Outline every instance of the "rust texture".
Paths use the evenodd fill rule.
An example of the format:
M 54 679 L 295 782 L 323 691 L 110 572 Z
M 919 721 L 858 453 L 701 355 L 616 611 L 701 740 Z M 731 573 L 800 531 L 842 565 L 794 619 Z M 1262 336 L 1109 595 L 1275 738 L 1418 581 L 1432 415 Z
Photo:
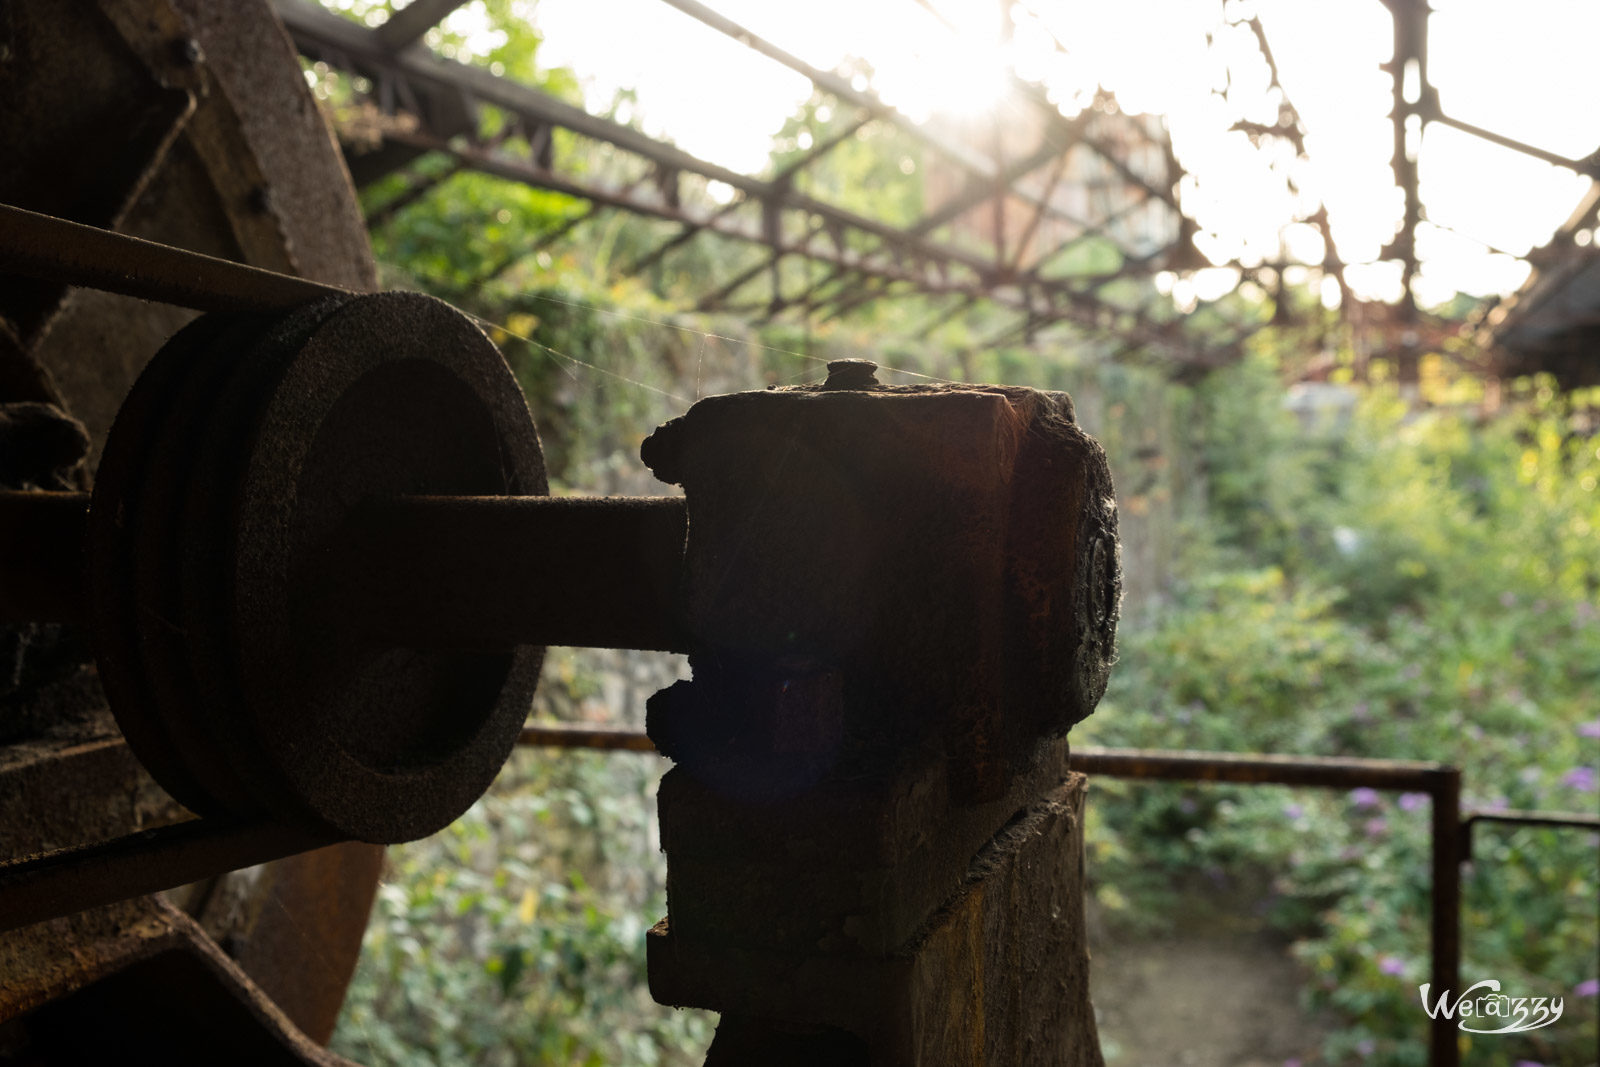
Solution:
M 708 398 L 646 440 L 642 456 L 660 478 L 684 486 L 689 514 L 683 602 L 694 677 L 652 697 L 646 729 L 659 750 L 676 762 L 659 791 L 662 840 L 668 859 L 668 918 L 651 939 L 650 976 L 656 998 L 725 1012 L 711 1065 L 805 1049 L 846 1062 L 882 1064 L 1098 1064 L 1088 999 L 1081 917 L 1081 778 L 1067 787 L 1067 729 L 1092 711 L 1106 684 L 1119 598 L 1115 508 L 1102 450 L 1077 427 L 1066 395 L 977 386 L 894 388 L 877 385 L 870 365 L 836 365 L 824 385 Z M 1048 988 L 1051 1010 L 1029 1001 Z
M 298 68 L 293 48 L 266 4 L 255 0 L 14 0 L 4 5 L 5 62 L 0 62 L 0 204 L 148 241 L 354 290 L 370 289 L 376 276 L 349 178 Z M 0 486 L 26 494 L 7 498 L 0 520 L 10 566 L 0 596 L 11 623 L 0 629 L 0 646 L 14 667 L 0 697 L 0 861 L 99 842 L 173 823 L 188 815 L 134 759 L 108 713 L 84 629 L 57 623 L 83 617 L 74 565 L 76 506 L 63 496 L 41 502 L 39 490 L 86 491 L 114 413 L 147 360 L 193 313 L 178 307 L 12 275 L 0 264 Z M 359 948 L 382 850 L 347 845 L 213 879 L 168 894 L 195 914 L 207 936 L 254 974 L 307 1035 L 327 1037 Z M 134 901 L 0 935 L 0 1047 L 28 1061 L 105 1062 L 124 1059 L 139 1044 L 134 1030 L 119 1049 L 77 1055 L 66 1050 L 73 1028 L 36 1026 L 21 1013 L 84 988 L 136 958 L 152 903 Z M 245 1062 L 249 1057 L 213 1048 L 188 1055 L 195 1062 Z M 162 988 L 155 971 L 119 988 Z M 125 265 L 146 275 L 153 269 L 143 253 Z M 54 237 L 36 254 L 67 252 Z M 96 1021 L 92 1028 L 115 1038 L 115 1023 Z
M 0 941 L 0 970 L 29 980 L 0 987 L 0 1019 L 18 1018 L 10 1026 L 0 1026 L 0 1056 L 46 1051 L 52 1063 L 141 1062 L 246 1064 L 255 1067 L 351 1067 L 350 1063 L 316 1044 L 228 957 L 194 920 L 158 898 L 140 898 L 54 920 L 31 930 L 29 938 Z
M 875 387 L 865 390 L 792 389 L 709 398 L 646 440 L 642 456 L 660 478 L 685 486 L 693 530 L 686 549 L 686 623 L 695 646 L 696 680 L 657 695 L 650 730 L 664 753 L 690 766 L 698 757 L 693 735 L 710 730 L 724 746 L 704 773 L 772 779 L 774 757 L 789 772 L 812 776 L 884 769 L 936 755 L 949 761 L 974 795 L 997 796 L 1013 768 L 1027 764 L 1039 739 L 1060 734 L 1091 711 L 1105 687 L 1119 600 L 1115 505 L 1102 449 L 1075 425 L 1066 395 L 997 387 Z M 786 721 L 788 707 L 818 708 L 831 699 L 838 714 L 802 712 L 803 724 Z M 765 713 L 751 712 L 744 697 L 768 693 Z M 798 685 L 815 693 L 790 698 Z M 785 739 L 795 729 L 813 736 Z
M 960 308 L 980 298 L 1021 316 L 987 343 L 994 346 L 1065 321 L 1124 343 L 1134 337 L 1185 362 L 1211 366 L 1237 355 L 1235 342 L 1210 346 L 1173 328 L 1148 306 L 1133 308 L 1106 298 L 1101 291 L 1111 280 L 1197 266 L 1192 223 L 1180 214 L 1175 191 L 1183 173 L 1164 133 L 1148 117 L 1123 114 L 1108 94 L 1070 120 L 1035 86 L 1018 85 L 1024 107 L 1002 136 L 1011 144 L 1003 159 L 971 149 L 964 137 L 917 123 L 836 73 L 820 70 L 694 0 L 669 0 L 678 10 L 802 75 L 852 116 L 841 133 L 821 140 L 767 179 L 734 172 L 514 80 L 433 52 L 418 38 L 455 3 L 414 3 L 376 28 L 365 28 L 304 0 L 272 0 L 304 57 L 351 77 L 367 119 L 342 131 L 352 173 L 362 187 L 434 155 L 449 157 L 454 171 L 471 170 L 584 199 L 594 212 L 620 210 L 674 223 L 680 229 L 624 268 L 633 275 L 704 234 L 759 246 L 764 253 L 752 266 L 711 282 L 696 304 L 701 309 L 836 316 L 893 290 L 954 298 Z M 929 211 L 910 223 L 888 222 L 805 192 L 804 170 L 868 125 L 882 124 L 923 145 L 952 177 Z M 651 176 L 629 183 L 607 181 L 576 167 L 556 148 L 559 131 L 628 155 Z M 1066 279 L 1051 269 L 1068 249 L 1096 240 L 1119 245 L 1122 265 L 1086 279 Z M 1058 178 L 1070 157 L 1076 171 L 1101 174 L 1115 194 L 1074 205 L 1037 179 L 1053 164 Z M 726 206 L 694 205 L 682 178 L 689 175 L 725 183 L 737 194 Z M 411 188 L 373 211 L 374 226 L 394 216 L 439 179 L 413 170 Z M 816 278 L 785 292 L 773 267 L 785 257 L 800 257 L 818 266 Z M 972 225 L 981 208 L 1007 200 L 1016 222 Z M 1136 210 L 1160 219 L 1138 238 L 1130 234 L 1126 216 Z M 538 251 L 532 246 L 515 251 L 497 272 Z M 980 245 L 942 235 L 952 225 Z M 1042 220 L 1057 240 L 1038 239 Z
M 687 518 L 682 497 L 502 497 L 433 495 L 373 501 L 351 516 L 337 595 L 351 606 L 348 625 L 408 647 L 502 649 L 521 644 L 689 651 L 682 621 L 680 582 Z
M 1030 805 L 968 861 L 955 890 L 895 952 L 861 956 L 836 956 L 755 946 L 720 946 L 683 935 L 669 918 L 651 930 L 648 944 L 653 993 L 665 1002 L 711 1008 L 725 1013 L 707 1063 L 768 1062 L 801 1041 L 829 1041 L 844 1052 L 840 1062 L 867 1064 L 986 1065 L 1098 1065 L 1102 1062 L 1093 1015 L 1087 999 L 1089 962 L 1084 925 L 1082 823 L 1086 778 L 1075 774 Z M 717 1045 L 740 1046 L 743 1061 Z M 782 1019 L 779 1027 L 752 1021 Z M 856 1044 L 839 1039 L 840 1034 L 856 1036 Z
M 280 316 L 214 315 L 191 323 L 151 362 L 116 418 L 97 476 L 86 544 L 91 623 L 101 678 L 125 736 L 158 781 L 194 811 L 249 819 L 260 815 L 316 835 L 387 843 L 421 837 L 448 824 L 480 796 L 514 745 L 533 693 L 543 649 L 513 642 L 488 651 L 424 650 L 364 639 L 348 626 L 335 578 L 342 559 L 331 551 L 359 500 L 420 494 L 539 495 L 547 489 L 539 441 L 514 377 L 486 336 L 460 312 L 421 294 L 391 293 L 329 299 Z

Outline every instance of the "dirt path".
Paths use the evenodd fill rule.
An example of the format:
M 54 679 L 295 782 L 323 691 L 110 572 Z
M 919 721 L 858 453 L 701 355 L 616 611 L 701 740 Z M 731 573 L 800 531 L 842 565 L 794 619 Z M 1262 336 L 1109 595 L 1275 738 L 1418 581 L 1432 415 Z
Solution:
M 1281 942 L 1263 933 L 1193 934 L 1180 932 L 1157 940 L 1108 940 L 1092 949 L 1091 986 L 1107 1067 L 1282 1067 L 1289 1060 L 1312 1062 L 1322 1039 L 1322 1028 L 1299 1007 L 1302 976 Z

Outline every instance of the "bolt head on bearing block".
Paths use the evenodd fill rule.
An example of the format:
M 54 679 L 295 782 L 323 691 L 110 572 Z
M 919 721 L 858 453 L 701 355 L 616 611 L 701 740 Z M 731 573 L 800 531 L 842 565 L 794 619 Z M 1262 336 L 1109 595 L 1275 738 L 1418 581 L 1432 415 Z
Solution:
M 338 837 L 385 843 L 421 837 L 448 824 L 480 796 L 515 744 L 532 695 L 543 650 L 529 647 L 490 653 L 388 648 L 360 638 L 341 623 L 330 562 L 347 517 L 362 501 L 414 494 L 530 495 L 548 492 L 539 440 L 518 385 L 496 348 L 468 318 L 441 302 L 419 294 L 387 293 L 329 300 L 280 315 L 209 315 L 185 328 L 150 362 L 115 420 L 96 479 L 86 544 L 87 583 L 100 672 L 109 702 L 134 752 L 169 793 L 200 814 L 265 815 Z

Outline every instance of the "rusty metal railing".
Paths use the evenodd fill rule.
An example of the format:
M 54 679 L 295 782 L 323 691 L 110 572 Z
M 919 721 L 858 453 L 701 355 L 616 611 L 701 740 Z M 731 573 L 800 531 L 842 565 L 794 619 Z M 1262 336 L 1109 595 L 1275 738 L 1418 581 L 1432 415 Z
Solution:
M 1426 793 L 1431 800 L 1430 979 L 1435 990 L 1459 989 L 1462 836 L 1459 768 L 1438 763 L 1364 759 L 1333 759 L 1252 754 L 1110 749 L 1082 747 L 1072 750 L 1071 766 L 1085 773 L 1127 778 L 1280 785 L 1344 789 L 1361 788 Z M 1458 1034 L 1454 1020 L 1441 1011 L 1430 1019 L 1430 1063 L 1437 1067 L 1455 1067 L 1459 1062 Z
M 1430 859 L 1430 978 L 1434 989 L 1457 990 L 1460 970 L 1461 864 L 1471 858 L 1474 826 L 1488 822 L 1556 828 L 1600 830 L 1600 816 L 1560 812 L 1472 811 L 1463 818 L 1460 799 L 1461 775 L 1459 768 L 1441 763 L 1378 759 L 1349 759 L 1186 751 L 1119 749 L 1082 746 L 1072 749 L 1071 768 L 1087 774 L 1130 779 L 1205 782 L 1343 789 L 1360 788 L 1427 794 L 1431 803 Z M 654 752 L 649 736 L 639 731 L 542 724 L 525 726 L 518 744 L 532 746 Z M 1441 1012 L 1430 1019 L 1430 1063 L 1435 1067 L 1456 1067 L 1460 1056 L 1456 1022 Z

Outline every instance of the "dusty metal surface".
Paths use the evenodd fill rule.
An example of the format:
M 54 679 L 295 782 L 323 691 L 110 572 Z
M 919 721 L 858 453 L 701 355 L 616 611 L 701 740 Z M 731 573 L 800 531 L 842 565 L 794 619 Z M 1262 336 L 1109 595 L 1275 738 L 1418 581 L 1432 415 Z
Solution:
M 53 721 L 47 735 L 0 746 L 0 800 L 8 816 L 0 826 L 0 856 L 21 857 L 108 840 L 124 833 L 168 825 L 186 818 L 188 814 L 157 786 L 124 743 L 108 713 L 102 710 L 78 721 Z
M 187 327 L 149 366 L 116 419 L 97 478 L 86 547 L 89 595 L 100 673 L 125 735 L 154 775 L 193 810 L 245 817 L 260 814 L 343 838 L 384 842 L 418 838 L 449 823 L 478 797 L 509 754 L 530 701 L 543 650 L 510 642 L 486 652 L 424 652 L 358 637 L 347 623 L 332 548 L 358 500 L 422 493 L 539 494 L 547 488 L 538 440 L 519 389 L 497 351 L 470 320 L 434 299 L 410 293 L 328 300 L 279 317 L 213 316 Z
M 323 1042 L 330 1036 L 376 884 L 382 850 L 348 845 L 322 849 L 193 887 L 187 908 L 308 1036 Z M 50 721 L 52 736 L 0 747 L 0 857 L 26 856 L 114 839 L 130 830 L 150 830 L 189 818 L 132 755 L 106 712 L 79 722 Z M 97 932 L 95 946 L 72 943 L 80 919 L 41 924 L 0 938 L 0 1022 L 95 979 L 105 969 L 89 963 L 102 957 L 119 958 L 114 941 L 119 926 Z M 72 893 L 123 895 L 124 887 L 100 877 L 88 882 L 78 867 L 44 903 L 49 915 L 76 911 Z M 245 854 L 203 854 L 200 872 L 210 874 L 260 857 Z M 10 925 L 19 915 L 8 868 L 0 878 L 0 920 Z M 181 873 L 151 857 L 147 864 L 134 857 L 135 866 L 154 871 L 163 886 Z M 311 843 L 302 838 L 290 843 L 301 849 Z M 116 909 L 99 909 L 106 914 L 124 914 Z
M 10 0 L 0 21 L 0 142 L 0 203 L 357 290 L 372 285 L 373 267 L 347 175 L 298 69 L 292 48 L 265 4 L 243 0 L 225 5 L 158 0 Z M 0 793 L 7 816 L 0 833 L 0 858 L 95 842 L 180 819 L 185 814 L 133 759 L 107 714 L 83 630 L 36 621 L 77 612 L 75 603 L 48 605 L 10 579 L 0 596 L 35 619 L 0 632 L 14 671 L 0 690 Z M 4 464 L 23 467 L 2 480 L 10 488 L 85 489 L 112 416 L 144 363 L 192 313 L 170 305 L 0 276 L 0 416 Z M 184 893 L 211 935 L 259 975 L 308 1033 L 326 1038 L 359 947 L 382 851 L 343 845 L 313 864 L 303 859 L 208 881 Z M 0 937 L 5 993 L 0 1019 L 12 1019 L 19 1005 L 66 994 L 97 974 L 93 960 L 117 958 L 117 938 L 133 936 L 129 926 L 82 928 L 58 921 Z M 68 566 L 70 530 L 54 545 L 35 513 L 21 528 L 7 525 L 6 535 L 49 550 L 38 560 Z M 62 457 L 61 428 L 76 425 L 88 446 Z M 26 1044 L 18 1055 L 43 1055 L 49 1049 Z
M 1058 735 L 1090 712 L 1104 690 L 1119 599 L 1115 508 L 1103 451 L 1074 424 L 1067 396 L 999 387 L 873 387 L 840 391 L 825 386 L 711 397 L 647 438 L 641 454 L 659 477 L 686 487 L 692 527 L 686 554 L 687 624 L 698 648 L 719 657 L 690 713 L 675 713 L 688 689 L 663 693 L 652 710 L 651 734 L 669 757 L 692 762 L 696 755 L 679 730 L 726 735 L 734 750 L 748 738 L 753 777 L 771 775 L 768 732 L 786 729 L 781 721 L 764 722 L 741 702 L 740 691 L 799 677 L 842 687 L 845 710 L 832 740 L 819 740 L 817 773 L 844 773 L 854 759 L 881 770 L 937 752 L 963 770 L 975 795 L 997 796 L 1012 768 L 1027 763 L 1039 738 Z M 718 773 L 743 773 L 718 750 Z M 710 691 L 728 686 L 726 702 Z
M 0 204 L 0 271 L 206 311 L 264 311 L 289 308 L 331 296 L 348 295 L 348 290 L 89 226 Z
M 855 1038 L 866 1063 L 1097 1063 L 1080 930 L 1065 930 L 1061 900 L 1081 894 L 1069 839 L 1047 847 L 1053 858 L 1017 860 L 1031 872 L 1027 894 L 1007 885 L 1009 867 L 975 862 L 1004 826 L 1067 779 L 1066 730 L 1093 709 L 1105 687 L 1119 600 L 1115 509 L 1103 452 L 1075 426 L 1067 396 L 993 387 L 891 388 L 877 385 L 870 364 L 837 363 L 820 386 L 708 398 L 646 439 L 641 454 L 659 478 L 684 486 L 689 514 L 684 590 L 692 676 L 651 698 L 646 729 L 659 750 L 678 764 L 663 779 L 658 805 L 668 868 L 668 922 L 651 941 L 651 989 L 661 1001 L 723 1010 L 730 1035 L 707 1062 L 732 1062 L 732 1050 Z M 1051 989 L 1051 1011 L 1023 1010 L 1031 989 Z M 986 918 L 985 899 L 1011 901 L 997 925 Z M 1026 944 L 1054 946 L 1047 956 L 1028 955 Z M 957 933 L 929 935 L 955 921 Z
M 6 61 L 0 65 L 0 142 L 8 147 L 0 166 L 0 202 L 104 227 L 119 225 L 147 186 L 183 126 L 192 116 L 196 101 L 188 88 L 162 85 L 143 64 L 115 23 L 94 4 L 77 4 L 73 18 L 64 18 L 48 4 L 8 3 L 5 22 Z M 0 315 L 10 321 L 21 338 L 34 339 L 54 315 L 65 292 L 57 283 L 37 280 L 9 280 L 0 299 Z
M 682 497 L 595 498 L 522 496 L 518 498 L 414 496 L 370 503 L 354 517 L 345 541 L 340 597 L 351 607 L 348 622 L 370 635 L 413 647 L 503 649 L 519 644 L 689 651 L 682 619 L 682 561 L 688 517 Z
M 195 911 L 198 921 L 260 989 L 312 1040 L 324 1044 L 332 1038 L 385 862 L 383 848 L 349 842 L 308 851 L 216 881 L 209 886 L 205 901 Z
M 648 942 L 653 992 L 664 1002 L 713 1008 L 735 1023 L 730 1038 L 749 1059 L 720 1059 L 721 1026 L 706 1063 L 766 1062 L 766 1056 L 792 1045 L 791 1031 L 853 1034 L 863 1045 L 853 1062 L 868 1064 L 995 1065 L 1099 1065 L 1102 1061 L 1092 1010 L 1087 999 L 1089 961 L 1084 930 L 1082 832 L 1086 779 L 1075 774 L 1028 806 L 961 866 L 954 889 L 928 917 L 926 925 L 891 952 L 857 957 L 756 944 L 717 944 L 684 934 L 670 917 L 651 930 Z
M 0 71 L 7 92 L 39 105 L 5 110 L 6 139 L 17 168 L 0 173 L 0 202 L 228 259 L 354 289 L 370 289 L 376 276 L 347 175 L 298 70 L 292 49 L 264 3 L 174 4 L 159 0 L 71 0 L 71 18 L 55 2 L 12 0 L 6 20 L 15 55 Z M 8 280 L 7 292 L 35 294 L 17 313 L 29 363 L 41 369 L 57 398 L 88 427 L 96 449 L 142 363 L 190 316 L 182 310 L 118 296 L 53 288 L 45 293 Z M 127 119 L 127 110 L 177 94 L 193 104 L 171 131 L 147 142 L 128 141 L 142 126 Z M 108 167 L 96 161 L 96 151 L 112 152 L 122 163 Z M 197 46 L 199 61 L 185 59 L 189 41 Z
M 0 1021 L 0 1055 L 9 1061 L 36 1064 L 135 1062 L 251 1064 L 263 1067 L 335 1067 L 350 1063 L 309 1040 L 192 919 L 158 898 L 143 898 L 83 912 L 29 929 L 30 937 L 0 940 L 0 970 L 30 980 L 0 987 Z
M 960 794 L 962 780 L 950 762 L 917 762 L 894 775 L 828 780 L 786 798 L 750 804 L 730 803 L 726 793 L 694 777 L 693 764 L 675 767 L 664 777 L 658 793 L 662 847 L 669 857 L 667 888 L 673 931 L 696 944 L 731 950 L 768 949 L 822 956 L 877 957 L 898 951 L 959 887 L 969 861 L 1007 820 L 1065 778 L 1068 766 L 1066 741 L 1057 739 L 1016 770 L 1003 795 L 977 802 Z
M 56 850 L 30 859 L 5 864 L 0 870 L 0 900 L 6 905 L 0 915 L 0 934 L 49 919 L 183 885 L 223 873 L 253 866 L 328 843 L 300 831 L 291 830 L 263 821 L 237 821 L 216 818 L 185 821 L 97 843 Z

